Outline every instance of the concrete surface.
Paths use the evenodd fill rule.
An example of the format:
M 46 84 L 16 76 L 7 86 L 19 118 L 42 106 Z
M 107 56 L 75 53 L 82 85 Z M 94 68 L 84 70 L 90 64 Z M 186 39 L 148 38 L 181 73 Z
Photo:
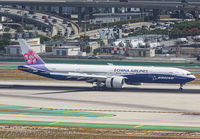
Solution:
M 184 86 L 184 90 L 181 92 L 178 90 L 179 86 L 177 85 L 149 84 L 145 84 L 141 86 L 127 86 L 123 89 L 98 91 L 94 90 L 91 85 L 83 82 L 40 81 L 10 81 L 0 80 L 0 104 L 6 105 L 25 106 L 43 108 L 66 109 L 81 109 L 80 111 L 92 111 L 98 112 L 117 115 L 113 117 L 78 117 L 56 116 L 49 116 L 27 115 L 19 114 L 15 115 L 11 114 L 0 114 L 0 120 L 19 120 L 42 121 L 69 122 L 92 123 L 121 124 L 157 125 L 170 126 L 187 126 L 200 127 L 200 108 L 198 107 L 200 104 L 200 87 L 197 85 L 188 85 Z

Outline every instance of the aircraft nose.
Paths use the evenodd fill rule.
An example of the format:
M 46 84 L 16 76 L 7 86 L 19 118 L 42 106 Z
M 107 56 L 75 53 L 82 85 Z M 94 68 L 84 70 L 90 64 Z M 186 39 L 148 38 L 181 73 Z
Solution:
M 197 78 L 193 75 L 190 75 L 189 80 L 192 81 L 196 79 Z

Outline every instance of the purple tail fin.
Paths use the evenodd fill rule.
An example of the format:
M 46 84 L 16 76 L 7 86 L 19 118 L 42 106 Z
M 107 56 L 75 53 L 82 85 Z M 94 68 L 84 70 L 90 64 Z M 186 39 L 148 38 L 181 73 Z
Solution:
M 41 64 L 45 64 L 45 63 L 38 55 L 38 54 L 33 51 L 24 39 L 20 39 L 18 40 L 22 51 L 22 53 L 24 56 L 25 61 L 27 65 Z

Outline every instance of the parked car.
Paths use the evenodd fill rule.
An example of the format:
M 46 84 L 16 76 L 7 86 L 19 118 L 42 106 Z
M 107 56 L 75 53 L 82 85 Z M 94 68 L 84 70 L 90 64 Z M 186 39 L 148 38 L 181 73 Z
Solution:
M 45 19 L 45 22 L 48 23 L 50 21 L 47 19 Z
M 75 33 L 73 29 L 71 32 L 71 35 L 74 35 Z
M 68 34 L 69 33 L 65 32 L 64 36 L 68 36 Z
M 157 27 L 154 25 L 150 25 L 150 28 L 155 29 Z
M 187 38 L 178 38 L 176 42 L 179 43 L 184 43 L 184 44 L 188 43 L 188 42 Z
M 24 17 L 28 17 L 28 14 L 26 13 L 25 12 Z
M 53 23 L 57 23 L 57 20 L 55 19 L 52 20 Z
M 136 26 L 135 31 L 139 31 L 141 28 L 142 27 L 137 27 Z
M 47 19 L 47 16 L 42 16 L 42 19 Z
M 57 35 L 62 35 L 62 30 L 59 30 L 57 33 Z
M 143 29 L 149 30 L 147 29 L 149 29 L 148 26 L 143 25 L 142 28 Z
M 17 14 L 21 14 L 23 12 L 21 11 L 17 11 Z
M 72 27 L 72 24 L 70 23 L 68 23 L 67 27 Z
M 33 19 L 37 19 L 37 16 L 32 16 Z
M 67 24 L 68 21 L 67 20 L 63 20 L 63 24 Z
M 35 14 L 35 12 L 33 11 L 29 11 L 29 14 Z

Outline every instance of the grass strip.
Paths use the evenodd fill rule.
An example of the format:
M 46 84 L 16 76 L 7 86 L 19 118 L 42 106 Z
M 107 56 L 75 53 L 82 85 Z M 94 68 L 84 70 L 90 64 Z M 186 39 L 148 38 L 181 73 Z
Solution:
M 135 125 L 117 124 L 107 124 L 89 123 L 80 123 L 62 122 L 54 122 L 36 121 L 28 121 L 10 120 L 0 120 L 0 124 L 4 124 L 21 125 L 29 125 L 46 126 L 59 126 L 76 127 L 88 127 L 105 128 L 118 128 L 135 129 L 139 129 L 156 130 L 165 130 L 188 131 L 200 131 L 200 127 L 194 127 L 176 126 L 166 126 L 148 125 Z

